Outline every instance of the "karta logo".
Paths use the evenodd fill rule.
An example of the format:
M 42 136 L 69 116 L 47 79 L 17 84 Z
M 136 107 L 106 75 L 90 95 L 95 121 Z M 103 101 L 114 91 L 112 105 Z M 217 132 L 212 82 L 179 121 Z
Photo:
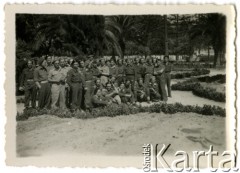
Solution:
M 207 152 L 203 151 L 192 151 L 192 167 L 189 167 L 190 160 L 189 158 L 189 154 L 185 151 L 177 151 L 174 155 L 174 157 L 179 157 L 171 161 L 171 163 L 167 162 L 165 158 L 168 149 L 170 148 L 171 144 L 166 145 L 164 144 L 163 143 L 161 149 L 157 143 L 154 148 L 152 144 L 144 144 L 143 147 L 144 162 L 143 163 L 143 171 L 146 172 L 158 172 L 158 168 L 164 169 L 170 172 L 177 172 L 188 171 L 199 172 L 199 158 L 202 157 L 206 157 L 207 165 L 206 169 L 207 168 L 209 168 L 211 172 L 215 172 L 219 169 L 224 172 L 227 172 L 232 171 L 236 172 L 239 170 L 236 166 L 236 154 L 232 152 L 228 151 L 224 151 L 220 156 L 217 151 L 213 151 L 213 147 L 211 144 L 208 151 Z M 223 157 L 219 162 L 217 168 L 213 168 L 213 163 L 214 157 Z M 230 164 L 231 166 L 227 166 L 225 165 Z M 184 166 L 179 167 L 180 164 Z M 183 156 L 180 159 L 179 156 Z

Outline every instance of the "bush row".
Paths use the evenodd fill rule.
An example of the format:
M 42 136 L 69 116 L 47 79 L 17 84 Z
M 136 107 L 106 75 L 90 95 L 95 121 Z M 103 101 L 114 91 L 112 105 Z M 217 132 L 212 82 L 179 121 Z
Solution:
M 105 117 L 113 117 L 121 115 L 128 115 L 132 114 L 148 112 L 149 113 L 158 113 L 162 112 L 168 114 L 174 114 L 180 112 L 191 112 L 200 114 L 205 115 L 212 115 L 225 116 L 225 109 L 222 108 L 217 106 L 205 105 L 202 107 L 199 106 L 183 105 L 180 103 L 171 104 L 161 103 L 157 103 L 159 104 L 154 104 L 150 106 L 130 106 L 125 104 L 119 105 L 111 105 L 106 107 L 100 108 L 94 108 L 93 110 L 84 112 L 76 111 L 77 112 L 72 112 L 66 109 L 66 110 L 57 109 L 45 110 L 27 109 L 22 113 L 17 113 L 16 120 L 19 121 L 28 119 L 30 117 L 37 116 L 45 114 L 53 115 L 62 118 L 77 118 L 84 119 L 88 118 Z
M 201 82 L 208 82 L 206 83 L 216 82 L 217 81 L 219 83 L 226 83 L 226 75 L 224 74 L 216 74 L 218 75 L 210 76 L 206 76 L 198 77 L 197 80 Z
M 216 89 L 207 87 L 202 87 L 200 83 L 193 80 L 189 81 L 187 81 L 180 83 L 178 83 L 171 86 L 172 90 L 190 91 L 192 91 L 193 94 L 197 96 L 207 98 L 216 101 L 220 102 L 224 102 L 226 101 L 226 97 L 225 93 L 217 92 Z
M 180 73 L 171 74 L 171 78 L 173 79 L 177 79 L 188 78 L 193 76 L 197 76 L 209 74 L 210 72 L 210 70 L 206 69 L 194 69 L 194 70 L 190 72 L 186 72 Z

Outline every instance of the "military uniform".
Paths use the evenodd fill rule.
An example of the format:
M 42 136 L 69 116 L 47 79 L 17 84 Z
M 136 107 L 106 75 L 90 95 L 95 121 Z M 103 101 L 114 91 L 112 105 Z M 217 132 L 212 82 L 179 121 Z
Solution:
M 117 66 L 116 69 L 116 79 L 118 83 L 119 86 L 120 84 L 126 82 L 124 81 L 125 75 L 125 71 L 124 73 L 125 68 L 122 64 L 121 66 Z
M 101 96 L 93 95 L 92 98 L 92 100 L 91 100 L 93 104 L 94 107 L 103 107 L 108 105 L 108 102 L 105 97 Z
M 109 67 L 105 65 L 104 66 L 100 66 L 99 69 L 99 70 L 101 73 L 101 78 L 100 76 L 101 83 L 105 86 L 108 81 L 109 73 Z
M 135 97 L 135 98 L 138 102 L 149 101 L 150 101 L 150 97 L 149 88 L 148 88 L 143 85 L 140 85 L 138 83 L 135 87 L 134 93 Z
M 142 64 L 139 64 L 134 66 L 135 68 L 136 76 L 135 78 L 136 82 L 139 78 L 143 78 L 143 76 L 145 72 L 145 68 Z
M 165 77 L 167 86 L 168 96 L 169 97 L 171 97 L 171 78 L 172 64 L 168 63 L 166 64 L 165 65 Z
M 77 69 L 72 69 L 68 72 L 67 77 L 67 82 L 70 87 L 71 93 L 71 109 L 81 109 L 82 101 L 82 93 L 83 89 L 85 86 L 85 82 L 83 74 Z
M 86 91 L 84 95 L 84 99 L 85 107 L 88 108 L 92 108 L 92 97 L 93 93 L 94 77 L 95 79 L 94 74 L 94 70 L 92 68 L 88 69 L 88 67 L 85 71 L 85 81 L 87 90 Z
M 116 66 L 112 66 L 110 67 L 109 68 L 109 72 L 110 76 L 112 76 L 116 77 L 117 71 L 117 70 Z
M 145 66 L 145 70 L 144 81 L 145 86 L 148 86 L 153 75 L 153 72 L 154 66 L 150 64 L 148 64 Z
M 65 101 L 65 84 L 66 74 L 64 73 L 64 69 L 61 69 L 59 66 L 59 69 L 54 68 L 50 70 L 48 76 L 48 80 L 51 84 L 51 99 L 52 97 L 51 104 L 51 108 L 57 108 L 57 103 L 59 100 L 59 104 L 60 108 L 66 108 Z
M 119 95 L 121 99 L 122 103 L 134 103 L 135 99 L 134 100 L 134 95 L 131 89 L 132 88 L 126 88 L 120 89 L 119 87 L 118 92 L 119 90 Z
M 46 68 L 42 66 L 38 66 L 34 71 L 34 81 L 40 85 L 42 87 L 39 89 L 38 102 L 38 107 L 41 108 L 48 108 L 50 107 L 51 97 L 50 99 L 51 93 L 51 87 L 48 81 L 48 73 Z
M 131 83 L 132 91 L 134 91 L 135 82 L 136 76 L 136 72 L 135 68 L 131 65 L 127 65 L 124 69 L 125 75 L 125 81 L 129 80 Z
M 159 91 L 161 95 L 161 100 L 166 101 L 167 101 L 167 96 L 165 86 L 166 84 L 164 68 L 166 68 L 162 65 L 158 66 L 160 67 L 154 67 L 154 76 L 156 77 L 156 81 L 158 85 Z
M 152 83 L 149 83 L 150 96 L 150 100 L 154 102 L 157 101 L 159 101 L 161 99 L 161 95 L 160 95 L 158 86 L 156 82 Z
M 25 107 L 27 108 L 29 107 L 29 103 L 31 100 L 31 104 L 32 108 L 35 108 L 36 106 L 36 100 L 37 90 L 36 85 L 34 81 L 34 69 L 33 67 L 31 68 L 26 68 L 24 69 L 20 78 L 20 87 L 24 87 L 25 95 Z

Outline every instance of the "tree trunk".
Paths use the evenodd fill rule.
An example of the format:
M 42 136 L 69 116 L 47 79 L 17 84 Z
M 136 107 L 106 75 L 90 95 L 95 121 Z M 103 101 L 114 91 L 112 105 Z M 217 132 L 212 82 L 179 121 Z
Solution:
M 179 59 L 179 33 L 178 35 L 179 29 L 179 16 L 177 13 L 176 20 L 177 20 L 176 27 L 176 45 L 177 49 L 176 54 L 176 61 L 180 60 Z
M 167 15 L 164 15 L 164 21 L 165 35 L 164 34 L 165 38 L 164 36 L 165 40 L 165 55 L 168 56 L 169 55 L 168 48 L 168 37 L 167 24 Z
M 216 68 L 218 57 L 219 59 L 219 50 L 216 48 L 214 48 L 214 58 L 213 67 Z

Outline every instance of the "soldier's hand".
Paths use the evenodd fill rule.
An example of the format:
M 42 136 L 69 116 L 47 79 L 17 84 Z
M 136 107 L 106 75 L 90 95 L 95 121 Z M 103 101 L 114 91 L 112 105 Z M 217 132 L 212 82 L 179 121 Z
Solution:
M 22 91 L 24 90 L 23 87 L 19 87 L 19 90 Z

